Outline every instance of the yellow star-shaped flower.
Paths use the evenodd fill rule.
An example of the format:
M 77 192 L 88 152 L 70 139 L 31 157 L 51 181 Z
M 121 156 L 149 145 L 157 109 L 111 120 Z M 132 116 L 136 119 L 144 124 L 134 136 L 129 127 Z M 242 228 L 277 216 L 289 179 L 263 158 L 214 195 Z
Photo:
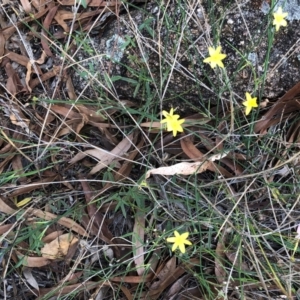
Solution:
M 172 107 L 169 114 L 167 111 L 163 111 L 162 113 L 165 118 L 159 123 L 166 123 L 167 125 L 167 131 L 173 131 L 173 134 L 174 138 L 177 134 L 177 130 L 179 132 L 183 132 L 183 128 L 182 128 L 181 124 L 185 122 L 185 119 L 183 119 L 179 120 L 180 115 L 174 115 L 174 110 Z
M 215 68 L 217 65 L 221 67 L 222 68 L 224 68 L 224 63 L 223 65 L 222 60 L 226 58 L 227 55 L 225 54 L 221 54 L 221 46 L 219 46 L 215 49 L 211 47 L 208 48 L 209 54 L 210 56 L 203 60 L 204 63 L 209 63 L 212 68 Z
M 285 19 L 288 15 L 288 13 L 282 11 L 282 7 L 279 7 L 277 11 L 273 13 L 274 18 L 273 23 L 276 27 L 276 31 L 278 31 L 281 25 L 282 26 L 287 26 L 287 21 Z
M 252 98 L 250 94 L 247 91 L 246 94 L 246 102 L 245 100 L 242 104 L 246 107 L 245 114 L 247 115 L 251 112 L 252 108 L 257 107 L 258 107 L 257 100 L 257 98 L 256 97 Z
M 180 235 L 177 231 L 174 231 L 174 237 L 167 238 L 167 242 L 171 243 L 175 243 L 174 244 L 172 247 L 172 251 L 174 251 L 178 248 L 183 253 L 185 253 L 185 245 L 192 245 L 192 243 L 188 240 L 187 239 L 189 235 L 188 231 Z

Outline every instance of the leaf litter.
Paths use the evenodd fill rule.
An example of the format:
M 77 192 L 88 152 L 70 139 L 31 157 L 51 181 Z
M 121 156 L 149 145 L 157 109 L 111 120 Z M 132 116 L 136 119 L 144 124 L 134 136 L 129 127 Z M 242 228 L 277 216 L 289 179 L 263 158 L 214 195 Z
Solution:
M 103 25 L 99 15 L 114 13 L 118 17 L 121 1 L 97 1 L 77 2 L 69 0 L 44 2 L 22 0 L 21 4 L 26 16 L 13 23 L 1 24 L 0 41 L 1 67 L 6 76 L 4 87 L 5 97 L 1 98 L 1 106 L 0 175 L 13 170 L 14 180 L 1 183 L 0 212 L 7 218 L 0 225 L 0 233 L 11 244 L 21 231 L 44 222 L 48 224 L 38 249 L 29 251 L 29 237 L 23 241 L 15 240 L 10 262 L 5 252 L 4 264 L 13 263 L 34 291 L 27 290 L 27 295 L 39 295 L 37 299 L 52 295 L 66 295 L 79 290 L 92 293 L 97 290 L 121 289 L 126 299 L 134 299 L 134 294 L 137 290 L 140 295 L 139 299 L 162 299 L 164 292 L 171 298 L 183 291 L 188 295 L 187 282 L 200 264 L 198 256 L 186 258 L 184 262 L 163 252 L 159 247 L 147 252 L 146 237 L 148 237 L 149 216 L 135 207 L 132 221 L 128 221 L 127 225 L 132 235 L 131 242 L 116 233 L 118 225 L 115 209 L 119 202 L 112 198 L 109 203 L 98 203 L 99 197 L 107 197 L 109 190 L 116 190 L 117 184 L 123 181 L 131 183 L 144 176 L 151 189 L 151 176 L 165 185 L 166 179 L 192 175 L 205 180 L 216 174 L 214 178 L 239 180 L 240 176 L 247 175 L 248 161 L 255 158 L 235 149 L 224 150 L 228 147 L 225 131 L 228 121 L 217 124 L 214 119 L 192 114 L 185 116 L 185 120 L 197 120 L 183 127 L 196 133 L 197 139 L 184 132 L 175 142 L 170 134 L 163 134 L 161 141 L 155 141 L 155 151 L 162 149 L 180 161 L 166 166 L 163 162 L 149 170 L 136 171 L 140 165 L 134 165 L 145 151 L 149 151 L 147 136 L 151 140 L 162 130 L 160 122 L 145 120 L 139 124 L 144 134 L 133 131 L 131 121 L 128 126 L 119 116 L 119 108 L 108 109 L 106 114 L 99 113 L 96 105 L 76 103 L 78 92 L 66 65 L 55 58 L 60 50 L 55 42 L 78 29 L 88 32 L 91 28 Z M 87 248 L 107 246 L 114 251 L 109 261 L 126 261 L 131 258 L 136 267 L 127 274 L 119 276 L 117 271 L 107 280 L 96 278 L 88 280 L 83 271 L 74 273 L 75 260 L 82 251 L 80 242 L 84 239 L 88 240 Z M 295 119 L 300 109 L 300 82 L 276 100 L 266 103 L 264 109 L 254 127 L 254 131 L 262 138 L 276 126 Z M 229 261 L 235 268 L 249 273 L 249 266 L 243 261 L 237 261 L 235 254 L 236 247 L 224 229 L 215 245 L 215 258 L 206 259 L 208 275 L 214 274 L 217 282 L 209 281 L 213 294 L 217 297 L 216 287 L 220 287 L 227 278 L 226 265 Z M 55 193 L 72 193 L 77 189 L 82 189 L 84 210 L 81 218 L 52 212 L 46 198 Z M 13 40 L 25 26 L 29 24 L 35 29 L 28 33 L 29 39 L 38 39 L 40 48 L 36 57 L 28 50 L 17 53 L 9 49 L 15 48 Z M 285 152 L 281 155 L 287 155 L 289 148 L 299 147 L 299 119 L 288 128 Z M 52 100 L 61 98 L 65 93 L 74 103 L 47 103 L 30 101 L 44 93 L 49 95 L 53 92 Z M 54 281 L 46 287 L 40 280 L 42 270 L 47 267 L 48 272 L 59 274 L 60 281 Z M 37 136 L 40 141 L 36 144 L 39 151 L 46 153 L 46 163 L 37 160 L 28 141 L 33 141 Z M 109 179 L 95 185 L 92 179 L 105 173 Z M 206 293 L 196 288 L 193 292 L 196 299 L 205 299 Z M 94 263 L 102 264 L 104 260 L 97 249 Z M 296 153 L 291 163 L 299 169 L 299 158 Z M 89 264 L 88 257 L 83 253 L 81 267 Z M 220 129 L 212 134 L 204 125 L 208 125 Z M 241 283 L 234 281 L 227 284 L 232 290 Z M 232 199 L 242 188 L 237 185 L 237 192 L 230 188 Z M 275 281 L 269 286 L 277 290 L 280 285 Z M 44 66 L 51 57 L 50 71 Z M 282 167 L 279 161 L 274 161 L 272 166 Z M 73 42 L 70 52 L 78 50 Z M 128 101 L 128 109 L 137 105 Z M 18 223 L 16 216 L 21 216 L 24 221 Z M 38 21 L 43 27 L 35 30 Z M 160 198 L 168 201 L 167 193 Z M 97 132 L 98 138 L 93 137 L 92 132 Z M 53 32 L 53 26 L 58 26 L 57 31 Z M 68 275 L 61 270 L 67 268 Z M 121 128 L 124 134 L 117 134 Z M 231 114 L 227 111 L 224 119 Z M 269 183 L 275 178 L 270 176 Z M 143 287 L 139 292 L 138 285 Z

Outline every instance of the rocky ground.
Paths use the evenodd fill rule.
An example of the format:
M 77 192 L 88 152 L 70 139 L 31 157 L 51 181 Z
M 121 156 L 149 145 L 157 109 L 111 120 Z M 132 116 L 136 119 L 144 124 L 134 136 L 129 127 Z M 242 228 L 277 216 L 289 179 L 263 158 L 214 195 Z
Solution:
M 204 109 L 208 107 L 209 103 L 217 103 L 216 98 L 229 99 L 229 90 L 239 97 L 243 99 L 246 91 L 256 91 L 260 98 L 277 99 L 300 80 L 299 69 L 300 65 L 299 38 L 299 18 L 292 19 L 286 28 L 282 28 L 275 36 L 274 41 L 270 41 L 270 34 L 268 30 L 268 20 L 263 8 L 268 4 L 254 5 L 253 1 L 242 1 L 237 4 L 231 1 L 221 2 L 210 6 L 204 1 L 191 11 L 188 5 L 176 5 L 176 2 L 170 1 L 163 5 L 151 2 L 141 6 L 137 9 L 130 8 L 122 12 L 121 16 L 108 24 L 101 35 L 91 36 L 90 43 L 96 54 L 94 59 L 83 52 L 76 58 L 79 64 L 88 69 L 88 65 L 92 64 L 99 80 L 107 88 L 107 77 L 114 79 L 109 88 L 112 97 L 119 99 L 129 99 L 137 102 L 149 100 L 153 106 L 161 101 L 164 107 L 170 106 L 179 107 L 183 110 L 191 109 L 198 110 L 199 106 Z M 202 60 L 207 56 L 207 49 L 210 43 L 220 43 L 227 56 L 225 61 L 227 77 L 227 81 L 221 78 L 220 73 L 203 64 Z M 75 73 L 76 86 L 78 94 L 86 87 L 86 83 Z M 169 18 L 169 27 L 161 20 Z M 85 95 L 89 96 L 90 90 L 86 90 Z M 86 62 L 79 62 L 83 58 L 87 58 Z M 209 13 L 213 9 L 215 14 Z M 189 12 L 189 16 L 183 15 Z

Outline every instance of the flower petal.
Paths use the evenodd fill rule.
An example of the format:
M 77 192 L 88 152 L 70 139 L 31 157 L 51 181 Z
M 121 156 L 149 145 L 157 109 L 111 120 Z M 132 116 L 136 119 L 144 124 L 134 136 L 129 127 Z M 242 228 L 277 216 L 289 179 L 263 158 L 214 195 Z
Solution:
M 220 61 L 219 60 L 218 65 L 222 68 L 224 68 L 224 64 Z
M 181 234 L 182 239 L 186 240 L 188 238 L 189 234 L 189 232 L 184 232 L 186 233 Z
M 170 243 L 175 243 L 176 241 L 176 237 L 170 237 L 165 240 Z
M 182 253 L 185 253 L 185 248 L 184 243 L 180 243 L 182 244 L 179 244 L 179 248 Z
M 249 115 L 250 111 L 251 113 L 252 107 L 248 106 L 247 106 L 245 112 L 246 115 Z
M 169 115 L 169 113 L 167 111 L 163 110 L 162 113 L 164 117 L 170 116 Z
M 175 243 L 174 244 L 172 247 L 172 251 L 175 251 L 177 249 L 178 245 L 179 244 Z
M 208 47 L 209 55 L 212 56 L 215 54 L 216 50 L 214 48 L 210 47 Z
M 184 244 L 188 245 L 192 245 L 192 241 L 191 243 L 189 240 L 185 240 L 187 241 L 184 241 Z

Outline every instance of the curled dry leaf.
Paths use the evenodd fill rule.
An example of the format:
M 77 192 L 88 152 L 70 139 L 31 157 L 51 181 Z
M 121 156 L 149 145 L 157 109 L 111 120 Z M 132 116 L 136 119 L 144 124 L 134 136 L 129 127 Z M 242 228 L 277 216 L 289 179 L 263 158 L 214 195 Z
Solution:
M 47 244 L 41 249 L 41 253 L 44 258 L 53 259 L 61 258 L 66 256 L 71 246 L 78 242 L 78 240 L 73 234 L 69 233 L 61 235 L 60 236 L 56 238 L 51 242 Z
M 210 161 L 206 161 L 204 162 L 198 162 L 190 163 L 184 162 L 176 164 L 172 166 L 156 168 L 157 169 L 152 169 L 146 172 L 146 179 L 150 177 L 150 176 L 154 174 L 165 175 L 176 175 L 174 174 L 187 175 L 194 174 L 194 173 L 198 174 L 203 172 L 206 171 L 211 163 Z
M 122 157 L 129 149 L 132 143 L 133 138 L 133 134 L 130 134 L 130 135 L 126 137 L 111 151 L 110 152 L 100 148 L 97 148 L 78 153 L 75 157 L 73 157 L 70 161 L 71 164 L 75 163 L 80 160 L 84 158 L 85 156 L 90 155 L 101 161 L 91 170 L 90 174 L 94 174 L 104 168 L 105 168 L 115 160 L 122 158 Z
M 105 168 L 111 163 L 115 160 L 121 158 L 130 148 L 132 144 L 133 137 L 133 133 L 123 139 L 111 152 L 106 152 L 103 156 L 103 152 L 100 156 L 100 160 L 101 160 L 90 172 L 90 174 L 94 174 L 98 172 L 102 169 Z
M 206 159 L 204 154 L 198 149 L 196 147 L 193 143 L 193 142 L 190 136 L 187 136 L 180 140 L 181 147 L 185 154 L 195 162 L 199 161 L 203 161 Z M 232 177 L 232 174 L 230 173 L 225 169 L 223 167 L 213 163 L 212 163 L 208 165 L 207 169 L 214 172 L 217 172 L 221 174 L 226 178 Z M 213 161 L 222 159 L 229 154 L 227 152 L 223 152 L 212 156 L 207 160 L 214 162 Z
M 28 62 L 26 66 L 27 70 L 25 80 L 26 86 L 29 92 L 33 91 L 32 90 L 29 83 L 31 79 L 31 75 L 33 71 L 32 68 L 33 64 L 37 63 L 39 64 L 43 64 L 47 56 L 45 52 L 43 50 L 41 57 L 37 60 L 28 60 Z M 36 69 L 36 68 L 37 67 L 33 68 Z

